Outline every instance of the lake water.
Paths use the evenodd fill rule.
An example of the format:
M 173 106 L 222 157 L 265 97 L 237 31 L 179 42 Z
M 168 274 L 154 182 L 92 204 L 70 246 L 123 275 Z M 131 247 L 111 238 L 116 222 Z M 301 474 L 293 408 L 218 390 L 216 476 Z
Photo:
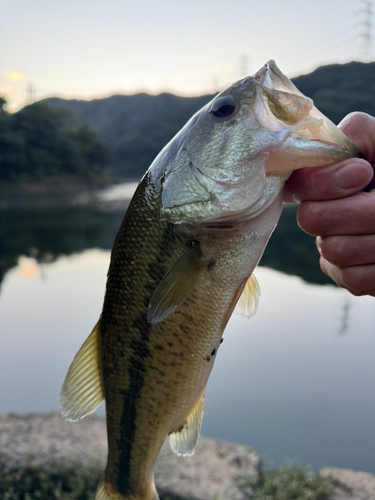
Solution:
M 261 266 L 256 273 L 262 292 L 258 314 L 249 320 L 236 315 L 229 322 L 208 386 L 202 433 L 207 436 L 253 446 L 269 462 L 278 466 L 282 456 L 297 456 L 302 463 L 310 463 L 316 468 L 323 464 L 375 472 L 375 298 L 353 297 L 345 291 L 329 285 L 320 285 L 327 280 L 317 271 L 311 272 L 313 248 L 302 252 L 300 240 L 294 240 L 291 229 L 282 222 L 280 233 L 275 235 L 277 246 L 270 249 L 265 261 L 277 268 L 293 269 L 298 259 L 304 277 L 315 283 L 308 283 L 298 276 L 286 274 Z M 102 304 L 111 245 L 134 186 L 112 188 L 93 197 L 90 193 L 83 193 L 68 202 L 54 199 L 42 202 L 40 197 L 26 200 L 21 207 L 3 206 L 0 216 L 0 262 L 4 277 L 0 297 L 0 412 L 48 412 L 58 410 L 58 395 L 69 364 L 98 319 Z M 104 414 L 103 406 L 97 412 Z

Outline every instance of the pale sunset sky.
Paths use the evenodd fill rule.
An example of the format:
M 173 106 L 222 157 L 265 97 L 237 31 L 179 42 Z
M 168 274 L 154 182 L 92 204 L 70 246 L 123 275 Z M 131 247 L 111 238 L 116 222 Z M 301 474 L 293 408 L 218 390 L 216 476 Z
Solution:
M 16 110 L 32 100 L 52 96 L 71 98 L 90 99 L 120 93 L 127 94 L 142 91 L 153 93 L 168 91 L 183 95 L 196 95 L 218 91 L 246 74 L 253 74 L 269 59 L 275 59 L 281 70 L 290 77 L 308 73 L 320 65 L 370 59 L 373 54 L 366 54 L 363 45 L 364 23 L 373 20 L 366 12 L 366 0 L 184 0 L 66 0 L 59 2 L 52 0 L 6 0 L 2 3 L 0 23 L 0 94 L 8 100 L 8 110 Z

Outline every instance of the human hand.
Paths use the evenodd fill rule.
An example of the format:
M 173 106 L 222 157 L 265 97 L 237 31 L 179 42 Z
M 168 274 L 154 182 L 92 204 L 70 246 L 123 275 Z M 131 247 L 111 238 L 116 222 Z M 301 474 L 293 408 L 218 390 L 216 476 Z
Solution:
M 316 242 L 320 255 L 320 264 L 322 271 L 342 287 L 347 289 L 354 295 L 375 295 L 375 180 L 374 176 L 375 156 L 375 118 L 363 113 L 351 113 L 339 125 L 342 131 L 356 144 L 364 159 L 353 158 L 327 167 L 302 169 L 294 172 L 286 184 L 284 194 L 284 201 L 301 203 L 297 217 L 298 224 L 306 233 L 317 236 Z M 373 191 L 365 192 L 360 191 L 368 186 Z

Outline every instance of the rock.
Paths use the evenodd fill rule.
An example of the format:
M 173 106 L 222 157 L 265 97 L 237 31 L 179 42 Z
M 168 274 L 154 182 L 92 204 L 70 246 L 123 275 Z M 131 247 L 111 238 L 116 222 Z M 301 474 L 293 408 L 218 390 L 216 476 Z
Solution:
M 330 467 L 326 467 L 320 471 L 320 474 L 325 477 L 331 477 L 335 480 L 336 484 L 329 500 L 375 500 L 375 475 L 369 473 L 351 470 L 352 469 L 343 469 Z
M 157 460 L 155 477 L 159 493 L 183 500 L 229 500 L 247 500 L 252 498 L 252 490 L 246 483 L 248 479 L 257 477 L 261 468 L 261 457 L 251 448 L 201 437 L 193 457 L 177 457 L 170 449 L 166 441 Z M 63 465 L 69 465 L 101 462 L 104 469 L 107 452 L 107 441 L 105 421 L 100 417 L 90 416 L 76 423 L 68 422 L 57 413 L 50 414 L 34 414 L 22 415 L 10 414 L 0 415 L 0 453 L 7 455 L 12 466 L 18 466 L 26 461 L 30 464 L 52 470 Z
M 107 440 L 105 423 L 104 419 L 91 416 L 76 423 L 68 422 L 57 413 L 50 414 L 6 414 L 0 415 L 0 453 L 7 455 L 11 466 L 18 466 L 26 461 L 31 465 L 53 469 L 62 465 L 70 465 L 75 463 L 94 462 L 101 462 L 104 468 L 107 452 Z
M 159 456 L 155 475 L 157 488 L 160 494 L 173 496 L 178 495 L 181 499 L 210 500 L 214 499 L 221 500 L 246 500 L 252 498 L 252 489 L 246 484 L 247 480 L 258 476 L 261 468 L 261 458 L 252 448 L 206 438 L 201 438 L 197 446 L 194 456 L 190 457 L 177 457 L 165 444 Z

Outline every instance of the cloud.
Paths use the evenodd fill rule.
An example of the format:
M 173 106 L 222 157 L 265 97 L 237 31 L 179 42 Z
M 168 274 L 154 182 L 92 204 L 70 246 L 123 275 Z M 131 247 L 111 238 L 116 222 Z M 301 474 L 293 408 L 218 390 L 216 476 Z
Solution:
M 26 78 L 25 74 L 19 71 L 15 71 L 7 70 L 4 73 L 5 77 L 11 81 L 13 82 L 17 82 L 22 81 Z

